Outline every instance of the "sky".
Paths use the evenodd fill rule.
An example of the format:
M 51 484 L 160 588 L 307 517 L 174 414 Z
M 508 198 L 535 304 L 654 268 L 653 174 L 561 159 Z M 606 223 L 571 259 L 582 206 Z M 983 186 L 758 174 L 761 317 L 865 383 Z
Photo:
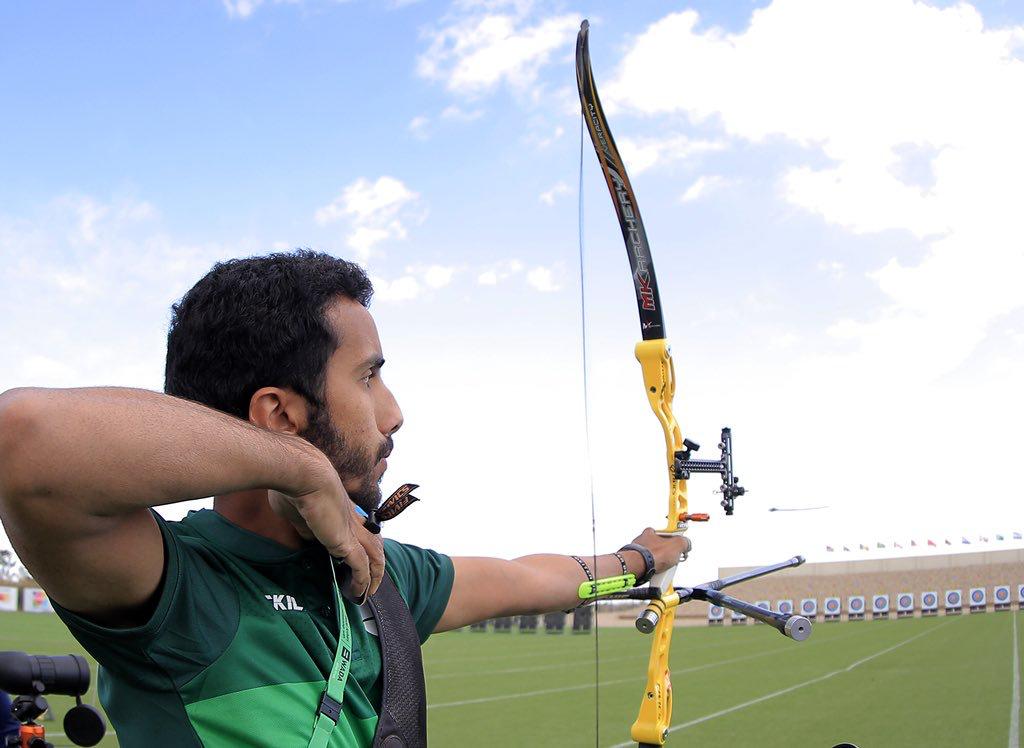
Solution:
M 582 150 L 573 56 L 579 21 L 589 17 L 594 74 L 650 237 L 679 384 L 675 408 L 684 432 L 711 458 L 722 425 L 733 428 L 736 471 L 749 492 L 725 518 L 711 477 L 691 481 L 691 509 L 714 517 L 690 531 L 695 547 L 677 582 L 702 582 L 724 566 L 775 562 L 800 552 L 812 561 L 1021 547 L 1020 423 L 1024 414 L 1024 210 L 1024 8 L 1014 3 L 928 3 L 903 0 L 778 0 L 753 3 L 329 0 L 197 0 L 187 3 L 79 4 L 43 1 L 0 5 L 0 388 L 116 385 L 161 390 L 169 307 L 218 260 L 310 246 L 363 264 L 376 285 L 373 307 L 387 359 L 384 376 L 406 415 L 382 488 L 417 482 L 422 501 L 390 524 L 392 536 L 454 555 L 591 552 L 593 523 L 599 551 L 610 552 L 665 519 L 666 493 L 662 431 L 649 410 L 632 348 L 640 334 L 624 246 L 590 143 Z M 590 427 L 584 420 L 583 310 Z M 808 512 L 770 512 L 770 508 L 826 507 Z M 174 518 L 193 505 L 162 508 Z M 585 297 L 581 308 L 580 225 Z

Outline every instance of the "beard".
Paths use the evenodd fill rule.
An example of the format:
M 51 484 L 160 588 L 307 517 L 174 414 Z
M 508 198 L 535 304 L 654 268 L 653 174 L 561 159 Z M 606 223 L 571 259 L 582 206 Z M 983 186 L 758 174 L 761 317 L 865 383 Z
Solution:
M 379 482 L 371 477 L 372 469 L 393 449 L 393 441 L 389 436 L 379 448 L 371 448 L 360 450 L 351 445 L 334 425 L 331 420 L 326 407 L 317 407 L 310 413 L 310 421 L 306 429 L 298 434 L 323 452 L 335 469 L 343 483 L 356 482 L 356 487 L 345 486 L 351 500 L 366 512 L 370 512 L 379 506 L 382 496 Z

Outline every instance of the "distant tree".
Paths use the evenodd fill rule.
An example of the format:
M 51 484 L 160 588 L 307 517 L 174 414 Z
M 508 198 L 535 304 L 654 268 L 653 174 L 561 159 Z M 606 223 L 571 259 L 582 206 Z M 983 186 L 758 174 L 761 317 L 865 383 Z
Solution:
M 11 549 L 0 550 L 0 580 L 4 581 L 17 583 L 29 576 L 27 569 L 23 566 L 17 556 Z
M 7 581 L 14 581 L 13 576 L 19 563 L 17 558 L 13 550 L 0 550 L 0 579 Z

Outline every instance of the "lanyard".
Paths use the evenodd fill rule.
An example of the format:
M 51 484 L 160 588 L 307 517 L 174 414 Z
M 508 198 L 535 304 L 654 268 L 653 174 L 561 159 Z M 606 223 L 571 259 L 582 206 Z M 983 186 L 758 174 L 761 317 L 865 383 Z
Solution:
M 311 739 L 307 748 L 325 748 L 336 725 L 340 718 L 345 686 L 350 671 L 352 638 L 350 625 L 339 590 L 335 568 L 334 559 L 329 557 L 332 579 L 332 583 L 338 620 L 338 644 L 327 685 L 320 702 Z

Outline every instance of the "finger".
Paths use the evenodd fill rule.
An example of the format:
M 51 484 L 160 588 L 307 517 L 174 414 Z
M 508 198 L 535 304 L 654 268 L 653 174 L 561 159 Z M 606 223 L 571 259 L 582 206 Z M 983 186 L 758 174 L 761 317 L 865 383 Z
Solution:
M 362 603 L 370 587 L 370 579 L 369 562 L 367 554 L 359 544 L 355 543 L 351 547 L 340 552 L 334 550 L 330 551 L 333 555 L 344 560 L 345 565 L 349 567 L 351 575 L 346 592 L 349 598 Z
M 369 594 L 376 593 L 385 572 L 385 557 L 382 537 L 361 527 L 357 531 L 357 537 L 368 559 L 370 582 Z
M 379 535 L 372 535 L 373 541 L 370 547 L 365 549 L 368 556 L 371 581 L 370 594 L 375 593 L 379 587 L 384 575 L 386 566 L 386 560 L 382 541 Z

